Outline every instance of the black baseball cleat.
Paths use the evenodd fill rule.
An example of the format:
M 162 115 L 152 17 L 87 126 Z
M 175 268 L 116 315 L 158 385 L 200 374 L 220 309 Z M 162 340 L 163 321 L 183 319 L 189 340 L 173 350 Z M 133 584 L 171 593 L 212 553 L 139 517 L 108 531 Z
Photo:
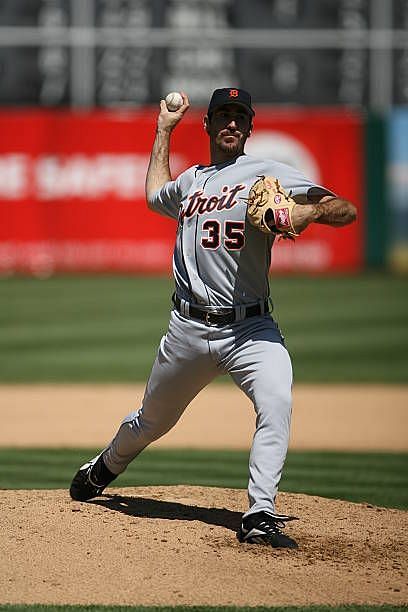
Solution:
M 285 523 L 292 520 L 297 520 L 297 517 L 273 514 L 272 514 L 263 511 L 251 514 L 243 518 L 240 530 L 237 535 L 240 542 L 245 543 L 269 545 L 275 548 L 298 548 L 296 541 L 283 533 L 281 529 L 285 527 Z
M 90 499 L 101 495 L 106 486 L 118 476 L 110 472 L 103 462 L 102 453 L 101 453 L 82 466 L 75 475 L 70 486 L 70 495 L 73 500 L 80 501 L 86 501 Z

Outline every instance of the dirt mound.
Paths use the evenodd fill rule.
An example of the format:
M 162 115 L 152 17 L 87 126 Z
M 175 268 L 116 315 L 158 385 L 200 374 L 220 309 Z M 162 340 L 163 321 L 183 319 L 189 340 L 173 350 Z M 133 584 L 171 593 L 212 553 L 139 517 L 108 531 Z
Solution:
M 246 492 L 241 490 L 176 486 L 168 487 L 111 488 L 109 493 L 87 504 L 70 501 L 66 491 L 0 491 L 0 599 L 1 603 L 192 605 L 291 605 L 354 603 L 363 604 L 407 604 L 408 512 L 303 495 L 280 493 L 277 510 L 302 518 L 287 526 L 287 532 L 298 540 L 300 550 L 279 550 L 261 546 L 239 544 L 235 535 L 242 511 L 247 505 Z

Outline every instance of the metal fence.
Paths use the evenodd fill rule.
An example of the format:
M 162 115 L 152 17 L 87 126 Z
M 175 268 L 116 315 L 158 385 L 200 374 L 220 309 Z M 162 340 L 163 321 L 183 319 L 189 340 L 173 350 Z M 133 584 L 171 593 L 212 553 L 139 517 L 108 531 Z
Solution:
M 137 106 L 155 102 L 170 90 L 186 90 L 195 104 L 205 103 L 213 88 L 232 84 L 249 89 L 258 103 L 304 105 L 341 105 L 384 111 L 393 106 L 408 104 L 408 0 L 250 0 L 85 0 L 0 0 L 0 105 L 17 105 L 68 106 L 86 108 L 97 106 L 106 107 Z

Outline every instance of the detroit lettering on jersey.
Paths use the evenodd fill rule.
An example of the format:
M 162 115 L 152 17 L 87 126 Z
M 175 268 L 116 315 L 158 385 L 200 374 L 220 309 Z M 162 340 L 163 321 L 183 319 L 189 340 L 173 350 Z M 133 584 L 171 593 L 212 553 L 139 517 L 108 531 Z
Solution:
M 239 184 L 232 187 L 225 185 L 221 188 L 222 195 L 203 196 L 204 192 L 200 190 L 195 191 L 188 199 L 188 203 L 185 209 L 180 212 L 180 218 L 190 218 L 197 214 L 199 215 L 212 212 L 215 210 L 219 211 L 226 209 L 230 209 L 239 202 L 239 198 L 236 197 L 239 192 L 246 189 L 246 184 Z
M 251 156 L 243 155 L 219 165 L 189 167 L 174 180 L 166 182 L 154 195 L 151 202 L 152 208 L 161 214 L 179 221 L 173 257 L 173 266 L 177 296 L 191 303 L 230 309 L 231 305 L 253 304 L 267 299 L 269 295 L 269 271 L 274 234 L 265 234 L 246 222 L 246 200 L 250 187 L 260 175 L 277 177 L 284 188 L 306 199 L 310 188 L 324 190 L 290 166 L 271 160 L 263 160 Z

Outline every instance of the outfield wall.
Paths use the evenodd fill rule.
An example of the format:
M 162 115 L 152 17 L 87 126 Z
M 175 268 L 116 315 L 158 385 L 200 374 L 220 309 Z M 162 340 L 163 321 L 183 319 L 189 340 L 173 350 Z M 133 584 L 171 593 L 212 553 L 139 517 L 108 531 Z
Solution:
M 109 271 L 155 273 L 169 272 L 176 226 L 174 221 L 163 218 L 147 210 L 144 198 L 144 181 L 155 128 L 157 111 L 148 108 L 130 112 L 8 111 L 0 112 L 0 272 L 4 274 L 20 272 L 44 276 L 60 271 L 102 272 Z M 295 245 L 283 241 L 274 249 L 273 268 L 278 271 L 304 271 L 317 273 L 358 271 L 364 265 L 364 145 L 362 116 L 354 112 L 318 109 L 282 111 L 263 108 L 257 112 L 254 133 L 248 142 L 247 154 L 276 159 L 294 165 L 312 179 L 356 203 L 359 209 L 359 223 L 339 229 L 311 226 Z M 201 125 L 205 110 L 189 112 L 175 131 L 172 146 L 171 167 L 175 175 L 194 163 L 208 163 L 208 138 Z

